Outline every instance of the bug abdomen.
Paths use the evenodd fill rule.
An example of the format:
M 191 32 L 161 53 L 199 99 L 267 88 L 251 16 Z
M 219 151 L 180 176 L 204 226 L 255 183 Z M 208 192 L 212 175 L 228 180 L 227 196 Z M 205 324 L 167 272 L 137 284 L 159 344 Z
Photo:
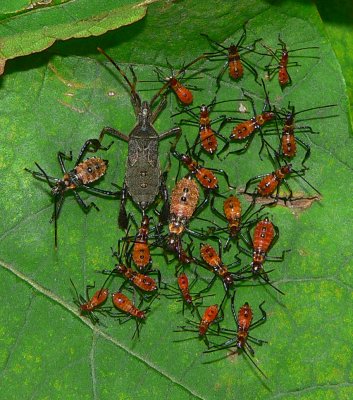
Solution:
M 123 294 L 119 292 L 115 292 L 112 297 L 114 305 L 119 309 L 135 317 L 140 319 L 144 319 L 146 316 L 144 311 L 140 310 L 135 306 L 134 305 L 128 297 Z
M 178 217 L 187 219 L 191 218 L 196 208 L 198 201 L 199 196 L 199 192 L 198 187 L 194 180 L 188 178 L 184 178 L 178 181 L 172 192 L 171 199 L 170 213 Z
M 256 225 L 254 233 L 253 244 L 254 250 L 257 251 L 267 253 L 268 250 L 274 238 L 275 234 L 275 230 L 273 225 L 271 221 L 267 217 L 261 221 Z
M 296 153 L 296 147 L 297 149 L 295 138 L 293 134 L 285 133 L 282 136 L 281 141 L 282 151 L 285 156 L 290 157 L 294 157 Z
M 107 165 L 108 165 L 107 161 L 102 159 L 98 157 L 91 157 L 78 164 L 73 170 L 76 177 L 81 182 L 86 185 L 90 183 L 94 182 L 100 178 L 104 175 L 107 169 Z
M 125 182 L 128 191 L 133 201 L 138 204 L 144 209 L 153 202 L 159 191 L 161 183 L 161 174 L 158 156 L 158 138 L 148 138 L 144 139 L 138 138 L 131 138 L 129 141 L 128 157 L 126 169 Z

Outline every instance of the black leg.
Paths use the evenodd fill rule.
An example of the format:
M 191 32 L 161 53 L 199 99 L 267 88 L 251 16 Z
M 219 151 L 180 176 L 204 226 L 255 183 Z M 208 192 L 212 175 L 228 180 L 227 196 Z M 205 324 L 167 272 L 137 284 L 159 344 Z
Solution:
M 162 97 L 162 98 L 158 105 L 154 111 L 150 119 L 151 124 L 153 124 L 160 113 L 165 107 L 167 103 L 166 95 L 164 94 Z
M 106 147 L 102 146 L 100 141 L 97 139 L 88 139 L 84 144 L 81 149 L 79 153 L 78 157 L 76 161 L 75 166 L 79 164 L 82 160 L 86 152 L 90 151 L 92 152 L 96 152 L 99 150 L 108 150 L 111 146 L 114 143 L 112 142 Z M 94 148 L 91 151 L 90 147 Z
M 104 127 L 101 132 L 99 136 L 99 142 L 102 142 L 103 139 L 105 134 L 109 134 L 118 138 L 119 138 L 124 141 L 127 142 L 129 141 L 129 137 L 124 134 L 121 132 L 113 128 L 109 127 Z
M 127 192 L 126 185 L 125 182 L 121 191 L 121 202 L 119 214 L 118 219 L 118 223 L 119 227 L 125 230 L 128 228 L 128 217 L 126 212 L 126 208 Z
M 35 177 L 38 178 L 45 179 L 50 187 L 52 187 L 51 182 L 51 181 L 55 183 L 59 181 L 60 179 L 55 178 L 47 175 L 43 169 L 38 165 L 40 164 L 34 163 L 41 172 L 34 171 L 27 168 L 24 168 L 24 170 L 30 173 Z
M 114 192 L 110 191 L 104 190 L 86 185 L 82 184 L 84 185 L 80 185 L 80 187 L 84 188 L 89 191 L 99 194 L 105 195 L 108 196 L 117 197 L 121 195 L 121 191 Z
M 162 177 L 162 181 L 161 183 L 160 190 L 161 196 L 163 200 L 163 205 L 161 211 L 160 210 L 159 220 L 162 225 L 164 225 L 168 223 L 170 209 L 169 196 L 168 190 L 166 184 L 166 177 L 163 173 Z M 167 174 L 167 170 L 166 173 L 164 174 Z
M 160 134 L 159 135 L 159 140 L 161 140 L 169 136 L 174 135 L 180 135 L 181 133 L 182 132 L 180 127 L 174 127 Z
M 72 161 L 72 152 L 70 151 L 69 155 L 66 155 L 66 154 L 62 152 L 58 152 L 58 160 L 63 173 L 65 174 L 67 172 L 64 163 L 64 159 L 69 160 L 67 161 Z
M 76 200 L 80 206 L 84 209 L 85 212 L 89 212 L 89 211 L 93 206 L 98 212 L 99 210 L 99 209 L 94 202 L 91 202 L 91 203 L 87 205 L 80 196 L 77 192 L 76 190 L 73 190 L 74 195 Z

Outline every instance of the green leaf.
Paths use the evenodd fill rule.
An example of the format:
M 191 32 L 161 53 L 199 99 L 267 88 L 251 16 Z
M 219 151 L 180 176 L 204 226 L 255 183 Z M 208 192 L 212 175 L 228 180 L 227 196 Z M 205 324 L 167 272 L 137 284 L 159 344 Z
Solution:
M 348 0 L 342 1 L 338 4 L 321 0 L 317 5 L 326 30 L 331 41 L 332 46 L 341 65 L 343 75 L 346 81 L 348 98 L 349 98 L 351 106 L 350 111 L 352 110 L 353 100 L 353 72 L 352 68 L 353 62 L 353 28 L 351 24 L 351 21 L 353 13 L 353 6 L 352 2 Z M 353 116 L 351 111 L 351 121 L 353 124 Z
M 9 62 L 8 73 L 2 77 L 0 121 L 4 138 L 0 153 L 2 193 L 0 200 L 0 252 L 2 303 L 1 312 L 1 393 L 5 399 L 139 399 L 146 398 L 195 399 L 345 399 L 352 398 L 352 349 L 351 342 L 352 306 L 352 255 L 349 227 L 353 216 L 351 201 L 352 163 L 347 100 L 339 66 L 314 7 L 304 2 L 238 1 L 236 7 L 228 2 L 165 2 L 152 5 L 144 20 L 96 38 L 76 39 L 54 45 L 49 51 Z M 35 169 L 36 161 L 50 174 L 59 177 L 61 173 L 56 157 L 59 150 L 76 155 L 86 139 L 97 138 L 103 126 L 111 126 L 128 134 L 136 123 L 125 82 L 96 49 L 97 45 L 104 49 L 128 72 L 128 63 L 134 63 L 142 98 L 150 99 L 161 84 L 141 81 L 156 79 L 153 69 L 159 65 L 168 76 L 167 59 L 176 69 L 211 48 L 200 32 L 226 45 L 238 39 L 247 20 L 247 44 L 261 37 L 268 46 L 276 49 L 279 33 L 290 49 L 315 46 L 320 48 L 299 52 L 295 55 L 312 55 L 320 58 L 297 58 L 300 66 L 289 69 L 293 84 L 282 91 L 275 76 L 267 85 L 272 103 L 279 108 L 294 104 L 297 111 L 329 104 L 338 104 L 335 108 L 309 111 L 299 119 L 314 118 L 301 122 L 321 134 L 298 134 L 312 149 L 305 178 L 322 193 L 322 200 L 303 210 L 279 206 L 269 210 L 270 217 L 279 228 L 281 236 L 269 254 L 277 257 L 284 249 L 291 249 L 282 263 L 265 262 L 273 283 L 286 293 L 283 297 L 268 286 L 259 286 L 256 280 L 237 289 L 236 309 L 247 300 L 253 307 L 255 318 L 261 317 L 257 306 L 265 300 L 268 322 L 253 330 L 253 336 L 269 341 L 261 347 L 254 344 L 256 362 L 269 378 L 263 379 L 246 357 L 221 351 L 204 355 L 205 346 L 195 333 L 177 333 L 172 331 L 192 317 L 187 310 L 183 318 L 180 303 L 162 297 L 153 303 L 138 340 L 131 338 L 136 328 L 132 320 L 122 325 L 108 318 L 102 318 L 103 325 L 92 327 L 89 320 L 79 316 L 70 282 L 70 277 L 82 294 L 87 284 L 101 285 L 104 278 L 96 272 L 114 265 L 110 250 L 124 234 L 116 226 L 119 202 L 80 192 L 86 202 L 94 201 L 101 209 L 85 215 L 71 195 L 67 195 L 58 223 L 60 247 L 55 252 L 53 226 L 49 222 L 53 208 L 47 183 L 34 180 L 23 168 Z M 261 143 L 257 134 L 245 155 L 229 157 L 222 161 L 202 154 L 205 165 L 226 169 L 232 182 L 239 190 L 251 177 L 274 170 L 264 151 L 262 162 L 258 155 Z M 184 75 L 198 77 L 188 82 L 204 89 L 195 92 L 194 104 L 210 103 L 215 95 L 216 79 L 223 62 L 202 61 Z M 248 70 L 239 84 L 224 74 L 217 100 L 240 98 L 242 87 L 253 96 L 257 110 L 262 110 L 264 96 L 262 89 Z M 123 183 L 127 146 L 116 139 L 109 151 L 96 153 L 109 160 L 108 174 L 96 186 L 112 190 L 111 182 Z M 185 115 L 171 117 L 179 108 L 172 93 L 166 108 L 154 124 L 158 132 L 164 132 Z M 153 251 L 153 266 L 161 270 L 163 282 L 174 283 L 175 263 L 167 263 L 158 248 Z M 304 181 L 293 177 L 288 180 L 295 195 L 311 196 L 314 192 Z M 218 278 L 211 292 L 216 296 L 204 299 L 204 305 L 219 303 L 225 293 Z M 234 102 L 217 106 L 213 118 L 220 114 L 235 115 Z M 174 160 L 168 179 L 168 189 L 173 188 L 179 164 Z M 170 145 L 165 139 L 160 148 L 161 165 L 165 166 Z M 234 322 L 227 301 L 223 326 L 234 329 Z M 268 64 L 269 57 L 249 54 L 247 58 L 261 66 Z M 197 132 L 196 128 L 183 125 L 183 135 L 192 142 Z M 223 224 L 207 207 L 201 217 Z M 208 271 L 199 270 L 201 288 L 211 278 Z M 236 253 L 235 244 L 223 259 L 231 264 Z M 196 229 L 211 224 L 194 219 L 189 227 Z M 298 170 L 305 150 L 300 149 L 294 164 Z M 117 290 L 123 279 L 114 277 L 110 290 Z M 139 214 L 129 199 L 127 208 L 140 220 Z M 224 179 L 220 177 L 220 193 L 228 193 Z M 195 239 L 194 255 L 198 257 L 199 241 Z M 241 254 L 243 267 L 251 258 Z M 215 205 L 221 211 L 221 199 L 216 198 Z M 268 140 L 275 144 L 276 138 L 273 134 Z M 222 132 L 228 137 L 230 125 Z
M 0 48 L 0 73 L 3 73 L 6 61 L 13 58 L 26 55 L 46 49 L 58 40 L 66 40 L 72 38 L 79 38 L 102 35 L 108 31 L 134 22 L 144 17 L 146 11 L 146 7 L 151 1 L 122 0 L 118 2 L 114 0 L 107 0 L 103 2 L 99 0 L 47 1 L 18 1 L 6 1 L 0 7 L 0 35 L 1 39 Z

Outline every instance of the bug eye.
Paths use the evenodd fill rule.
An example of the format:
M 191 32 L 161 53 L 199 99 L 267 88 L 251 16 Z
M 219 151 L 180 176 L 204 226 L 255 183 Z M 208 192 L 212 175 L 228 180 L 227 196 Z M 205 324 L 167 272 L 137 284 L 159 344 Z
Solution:
M 93 171 L 91 167 L 88 167 L 87 169 L 88 173 L 92 173 Z
M 98 171 L 100 168 L 99 164 L 96 164 L 95 167 Z

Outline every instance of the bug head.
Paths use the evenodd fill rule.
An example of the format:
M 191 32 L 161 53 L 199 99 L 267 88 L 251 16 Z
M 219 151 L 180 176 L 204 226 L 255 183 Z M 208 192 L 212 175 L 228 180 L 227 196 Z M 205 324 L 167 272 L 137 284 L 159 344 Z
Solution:
M 209 115 L 209 108 L 204 104 L 203 103 L 200 107 L 200 114 L 201 118 L 207 118 Z
M 224 284 L 228 289 L 233 285 L 234 281 L 234 279 L 231 273 L 227 273 L 227 274 L 223 276 L 223 280 Z
M 181 245 L 179 236 L 177 233 L 171 232 L 167 237 L 167 245 L 168 249 L 174 252 L 177 252 Z
M 286 175 L 291 173 L 292 171 L 292 165 L 293 164 L 289 163 L 281 167 L 281 172 Z
M 67 188 L 67 185 L 65 184 L 65 180 L 58 180 L 55 185 L 51 187 L 51 192 L 54 197 L 60 196 L 63 195 L 63 194 Z
M 261 260 L 259 259 L 252 262 L 251 265 L 253 274 L 261 274 L 263 270 L 263 259 L 261 256 Z
M 149 103 L 145 101 L 143 101 L 138 115 L 139 124 L 141 125 L 142 129 L 147 126 L 147 125 L 150 121 L 151 115 L 151 109 Z

